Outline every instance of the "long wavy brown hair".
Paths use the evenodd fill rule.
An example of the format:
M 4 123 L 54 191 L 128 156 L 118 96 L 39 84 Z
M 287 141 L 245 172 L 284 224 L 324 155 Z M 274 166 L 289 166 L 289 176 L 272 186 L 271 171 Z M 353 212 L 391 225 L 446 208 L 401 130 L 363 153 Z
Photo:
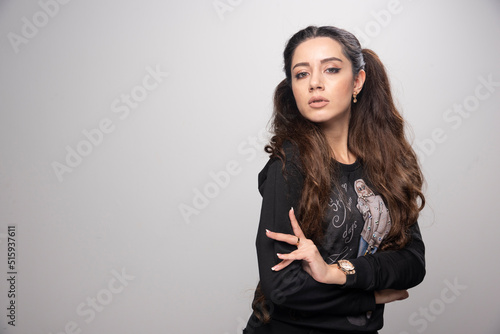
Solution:
M 405 136 L 405 124 L 403 118 L 394 105 L 389 80 L 384 66 L 377 55 L 371 50 L 361 48 L 360 43 L 354 35 L 342 29 L 330 26 L 318 27 L 310 26 L 294 34 L 286 45 L 284 52 L 284 69 L 286 77 L 276 88 L 274 96 L 274 109 L 272 121 L 273 137 L 265 149 L 271 156 L 286 161 L 283 145 L 288 140 L 300 151 L 300 162 L 304 177 L 304 183 L 297 213 L 297 217 L 306 236 L 319 245 L 323 236 L 323 221 L 331 191 L 332 184 L 336 185 L 337 163 L 331 157 L 331 150 L 323 133 L 318 125 L 304 118 L 298 110 L 292 91 L 291 63 L 294 52 L 298 45 L 307 40 L 318 37 L 329 37 L 339 43 L 345 56 L 350 60 L 354 77 L 362 70 L 367 73 L 363 88 L 357 96 L 357 103 L 351 103 L 351 112 L 348 135 L 348 148 L 361 161 L 368 179 L 375 189 L 384 199 L 390 212 L 392 225 L 389 233 L 381 246 L 381 250 L 402 248 L 409 242 L 409 228 L 416 223 L 419 212 L 425 206 L 425 199 L 422 192 L 423 178 L 415 153 Z M 265 307 L 265 298 L 258 285 L 252 306 L 259 320 L 266 322 L 271 318 Z

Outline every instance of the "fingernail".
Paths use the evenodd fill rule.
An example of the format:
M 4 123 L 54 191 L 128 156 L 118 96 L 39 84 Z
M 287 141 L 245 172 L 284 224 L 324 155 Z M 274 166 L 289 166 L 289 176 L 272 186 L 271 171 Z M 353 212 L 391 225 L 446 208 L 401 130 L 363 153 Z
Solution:
M 276 270 L 276 267 L 272 267 L 271 270 L 274 271 Z
M 265 229 L 266 233 L 270 233 L 271 231 L 267 229 L 266 230 Z
M 280 257 L 282 255 L 279 253 L 277 253 L 277 256 Z
M 291 211 L 294 212 L 294 208 L 292 207 L 291 206 Z

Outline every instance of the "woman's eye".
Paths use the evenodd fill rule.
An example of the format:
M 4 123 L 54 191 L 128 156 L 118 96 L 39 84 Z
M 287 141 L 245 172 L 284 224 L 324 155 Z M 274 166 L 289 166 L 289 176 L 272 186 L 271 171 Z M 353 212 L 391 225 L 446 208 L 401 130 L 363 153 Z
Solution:
M 295 77 L 296 79 L 300 79 L 306 76 L 307 74 L 307 72 L 300 72 L 296 74 Z
M 327 67 L 326 72 L 331 73 L 338 73 L 340 70 L 340 68 L 336 68 L 332 67 L 333 68 L 328 68 Z

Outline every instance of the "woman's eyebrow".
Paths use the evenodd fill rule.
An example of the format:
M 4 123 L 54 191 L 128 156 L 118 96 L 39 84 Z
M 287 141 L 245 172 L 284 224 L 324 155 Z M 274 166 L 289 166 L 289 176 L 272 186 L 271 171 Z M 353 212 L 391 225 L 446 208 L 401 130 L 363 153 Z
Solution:
M 327 62 L 334 61 L 338 61 L 342 62 L 343 61 L 339 58 L 335 57 L 328 57 L 330 58 L 326 58 L 320 61 L 322 64 Z M 292 70 L 297 67 L 300 66 L 309 66 L 311 65 L 307 62 L 302 62 L 295 64 L 292 68 Z
M 342 62 L 343 61 L 339 58 L 335 57 L 329 57 L 331 58 L 327 58 L 322 60 L 321 61 L 322 64 L 327 62 L 334 61 L 338 61 Z

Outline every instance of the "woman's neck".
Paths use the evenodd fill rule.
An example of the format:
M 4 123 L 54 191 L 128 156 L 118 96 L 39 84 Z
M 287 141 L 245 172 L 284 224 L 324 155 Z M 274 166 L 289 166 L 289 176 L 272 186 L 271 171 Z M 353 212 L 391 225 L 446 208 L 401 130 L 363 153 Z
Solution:
M 339 162 L 347 165 L 352 164 L 356 161 L 356 157 L 349 149 L 347 145 L 347 141 L 340 143 L 336 140 L 333 141 L 333 142 L 327 139 L 329 142 L 332 153 L 334 159 Z
M 337 123 L 337 126 L 325 127 L 322 129 L 324 134 L 331 149 L 332 155 L 335 160 L 341 163 L 346 164 L 351 164 L 355 162 L 357 157 L 349 150 L 348 143 L 348 121 L 347 123 L 341 124 Z

